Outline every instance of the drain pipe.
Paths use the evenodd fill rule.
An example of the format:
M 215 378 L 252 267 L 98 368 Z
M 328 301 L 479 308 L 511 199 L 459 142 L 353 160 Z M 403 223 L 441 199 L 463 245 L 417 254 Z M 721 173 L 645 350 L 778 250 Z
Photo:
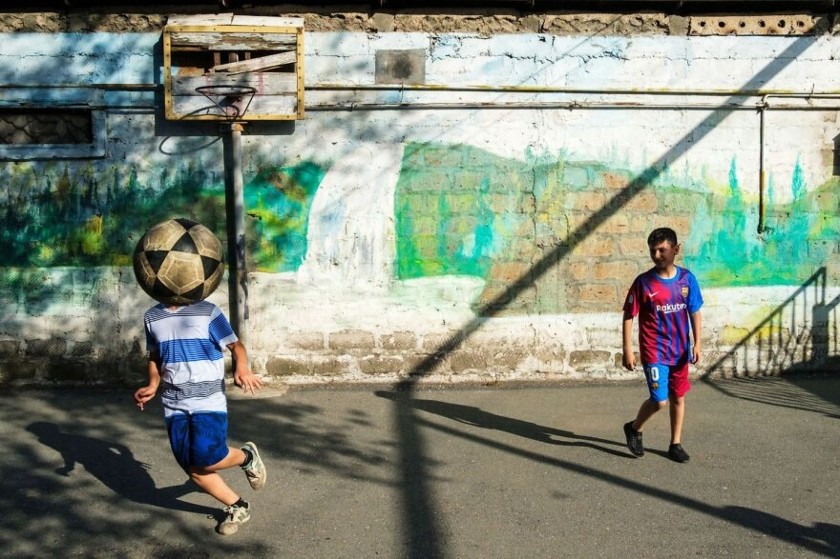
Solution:
M 765 226 L 765 196 L 766 182 L 765 159 L 765 114 L 768 107 L 767 94 L 762 99 L 758 106 L 760 120 L 759 141 L 759 213 L 758 217 L 757 234 L 762 235 L 767 229 Z
M 757 232 L 760 235 L 772 230 L 765 225 L 766 204 L 766 181 L 765 158 L 765 143 L 766 111 L 770 109 L 769 99 L 773 97 L 782 98 L 795 98 L 808 100 L 817 99 L 836 99 L 840 98 L 836 93 L 796 93 L 768 92 L 763 95 L 761 101 L 757 106 L 760 118 L 760 127 L 759 134 L 760 138 L 759 153 L 759 210 Z M 836 106 L 804 107 L 777 106 L 776 110 L 838 110 Z

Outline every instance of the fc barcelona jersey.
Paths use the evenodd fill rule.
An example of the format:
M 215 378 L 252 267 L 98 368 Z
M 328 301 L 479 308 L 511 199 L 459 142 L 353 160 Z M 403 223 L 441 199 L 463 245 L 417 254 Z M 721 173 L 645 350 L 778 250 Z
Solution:
M 638 276 L 628 291 L 624 305 L 625 313 L 633 317 L 639 316 L 639 342 L 641 361 L 646 364 L 680 365 L 688 361 L 691 354 L 691 337 L 690 316 L 701 308 L 703 301 L 697 280 L 691 272 L 681 267 L 676 267 L 677 271 L 673 278 L 665 279 L 657 276 L 654 268 Z

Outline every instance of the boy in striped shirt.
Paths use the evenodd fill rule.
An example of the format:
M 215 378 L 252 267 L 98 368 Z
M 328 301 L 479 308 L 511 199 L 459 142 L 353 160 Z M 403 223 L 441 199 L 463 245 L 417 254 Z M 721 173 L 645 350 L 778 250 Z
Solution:
M 634 420 L 625 424 L 624 429 L 628 447 L 633 455 L 640 457 L 644 454 L 642 431 L 645 423 L 669 402 L 671 441 L 668 452 L 669 458 L 680 463 L 688 461 L 690 457 L 680 444 L 685 411 L 685 395 L 690 389 L 688 362 L 695 364 L 699 361 L 701 349 L 701 308 L 703 301 L 697 280 L 691 272 L 673 263 L 680 250 L 675 231 L 669 228 L 658 228 L 651 232 L 648 238 L 649 251 L 654 267 L 637 277 L 628 291 L 624 304 L 623 325 L 623 366 L 629 370 L 634 370 L 636 364 L 632 346 L 632 321 L 639 315 L 639 352 L 650 395 L 642 404 Z
M 222 311 L 212 303 L 203 301 L 185 306 L 168 306 L 162 303 L 145 312 L 144 321 L 149 358 L 147 368 L 150 383 L 134 392 L 134 400 L 141 411 L 160 389 L 166 425 L 172 450 L 178 463 L 200 488 L 225 505 L 225 516 L 216 528 L 221 535 L 234 534 L 250 517 L 250 505 L 233 491 L 217 472 L 237 466 L 242 468 L 252 488 L 258 490 L 265 486 L 266 470 L 255 444 L 249 441 L 241 448 L 230 448 L 227 444 L 227 403 L 224 391 L 224 347 L 232 352 L 235 364 L 234 383 L 252 394 L 263 386 L 260 379 L 250 370 L 246 351 Z

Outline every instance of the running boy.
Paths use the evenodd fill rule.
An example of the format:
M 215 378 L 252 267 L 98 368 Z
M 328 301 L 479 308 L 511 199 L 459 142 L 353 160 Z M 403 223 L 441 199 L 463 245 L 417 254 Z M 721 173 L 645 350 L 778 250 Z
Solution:
M 215 529 L 222 535 L 234 534 L 250 517 L 250 506 L 227 485 L 218 472 L 236 466 L 241 466 L 253 490 L 260 490 L 266 482 L 266 470 L 255 444 L 249 441 L 241 448 L 230 448 L 227 444 L 227 404 L 224 392 L 224 346 L 232 352 L 235 363 L 234 383 L 252 394 L 263 385 L 249 368 L 246 349 L 238 339 L 224 314 L 217 306 L 205 300 L 188 306 L 167 306 L 161 303 L 148 310 L 144 317 L 148 354 L 149 383 L 134 393 L 134 399 L 140 410 L 154 397 L 159 387 L 171 447 L 178 463 L 201 489 L 225 505 L 225 516 Z
M 632 346 L 632 321 L 639 314 L 639 340 L 640 356 L 650 395 L 649 399 L 643 402 L 634 420 L 625 424 L 624 429 L 628 448 L 637 458 L 644 455 L 642 432 L 645 423 L 670 401 L 671 438 L 668 455 L 672 460 L 683 463 L 689 460 L 689 456 L 680 443 L 685 410 L 684 397 L 690 389 L 688 364 L 699 362 L 701 349 L 701 308 L 703 301 L 698 282 L 689 270 L 673 265 L 680 249 L 674 229 L 658 228 L 651 232 L 647 241 L 654 267 L 636 278 L 629 290 L 624 303 L 623 326 L 623 366 L 629 370 L 634 370 L 636 364 Z M 690 338 L 689 325 L 693 336 L 693 346 Z

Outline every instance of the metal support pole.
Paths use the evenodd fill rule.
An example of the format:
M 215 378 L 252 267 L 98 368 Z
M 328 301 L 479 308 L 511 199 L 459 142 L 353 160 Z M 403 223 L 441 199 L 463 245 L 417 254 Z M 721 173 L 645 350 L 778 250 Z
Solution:
M 245 220 L 244 193 L 242 171 L 242 152 L 241 135 L 243 128 L 242 123 L 232 123 L 223 127 L 224 161 L 226 193 L 226 217 L 228 245 L 229 285 L 229 300 L 232 325 L 240 340 L 247 346 L 248 334 L 248 300 L 247 269 L 245 259 Z

